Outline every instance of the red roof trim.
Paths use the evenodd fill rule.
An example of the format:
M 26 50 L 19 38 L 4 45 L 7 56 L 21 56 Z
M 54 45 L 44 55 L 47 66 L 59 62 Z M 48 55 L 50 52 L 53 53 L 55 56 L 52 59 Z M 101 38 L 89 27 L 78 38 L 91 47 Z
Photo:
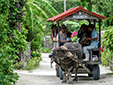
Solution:
M 105 17 L 96 13 L 93 12 L 89 13 L 89 11 L 80 6 L 74 8 L 67 10 L 67 11 L 53 17 L 49 19 L 46 20 L 49 21 L 57 21 L 64 18 L 68 16 L 81 10 L 91 15 L 102 19 L 106 19 L 108 17 Z

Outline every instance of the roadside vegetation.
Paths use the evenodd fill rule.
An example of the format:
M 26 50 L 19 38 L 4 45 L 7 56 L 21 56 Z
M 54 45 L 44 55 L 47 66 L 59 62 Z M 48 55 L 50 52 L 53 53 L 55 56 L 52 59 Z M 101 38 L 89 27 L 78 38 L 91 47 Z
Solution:
M 15 84 L 16 80 L 18 80 L 19 77 L 18 74 L 13 72 L 13 69 L 28 69 L 28 70 L 36 68 L 38 66 L 41 59 L 40 49 L 43 45 L 43 36 L 46 20 L 49 16 L 50 17 L 57 15 L 58 13 L 47 1 L 43 0 L 0 0 L 0 85 L 10 85 Z M 27 42 L 30 42 L 31 44 L 31 60 L 29 60 L 25 61 L 24 58 L 21 62 L 21 59 L 22 55 L 27 48 L 28 50 L 28 45 Z M 50 12 L 53 11 L 52 13 Z
M 34 69 L 38 66 L 40 61 L 41 61 L 41 52 L 45 52 L 46 53 L 51 52 L 51 49 L 47 48 L 44 48 L 44 37 L 51 34 L 50 32 L 51 30 L 51 23 L 47 23 L 46 20 L 58 14 L 63 12 L 63 0 L 0 0 L 0 84 L 3 85 L 12 85 L 13 82 L 15 85 L 16 80 L 18 80 L 18 74 L 13 72 L 13 69 L 26 69 L 31 70 L 29 69 Z M 106 31 L 102 39 L 104 40 L 102 44 L 102 48 L 104 49 L 104 52 L 102 52 L 102 64 L 111 67 L 111 70 L 113 70 L 113 22 L 113 1 L 111 0 L 67 0 L 67 10 L 74 7 L 78 6 L 82 6 L 90 11 L 92 11 L 91 10 L 104 16 L 108 17 L 107 19 L 102 22 L 102 30 L 106 30 Z M 85 23 L 88 24 L 86 21 L 79 21 L 81 22 L 76 21 L 72 22 L 66 22 L 68 28 L 72 28 L 71 32 L 76 31 L 80 28 L 81 24 Z M 21 61 L 21 56 L 20 56 L 27 48 L 28 50 L 28 46 L 27 42 L 30 42 L 31 48 L 31 60 L 30 60 L 24 61 L 26 60 Z M 96 27 L 98 27 L 98 24 L 96 24 Z M 76 41 L 76 38 L 73 40 Z

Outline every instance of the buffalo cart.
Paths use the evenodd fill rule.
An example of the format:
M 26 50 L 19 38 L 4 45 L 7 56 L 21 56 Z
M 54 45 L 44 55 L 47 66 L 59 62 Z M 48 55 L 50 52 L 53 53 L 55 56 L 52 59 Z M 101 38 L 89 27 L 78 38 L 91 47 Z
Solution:
M 59 24 L 62 22 L 69 20 L 72 21 L 76 20 L 80 21 L 81 20 L 85 20 L 89 22 L 89 24 L 94 24 L 94 27 L 97 22 L 99 24 L 99 28 L 95 28 L 98 29 L 99 29 L 99 47 L 96 49 L 91 49 L 89 50 L 90 56 L 90 57 L 89 61 L 85 62 L 79 61 L 79 67 L 76 73 L 76 78 L 77 76 L 77 74 L 82 74 L 87 73 L 89 77 L 93 77 L 94 80 L 98 80 L 100 77 L 100 71 L 99 64 L 101 64 L 101 50 L 98 48 L 101 47 L 101 25 L 102 19 L 106 19 L 107 18 L 103 16 L 96 13 L 92 12 L 89 13 L 89 11 L 80 6 L 74 8 L 72 8 L 68 10 L 67 11 L 53 17 L 49 19 L 47 19 L 47 21 L 52 23 L 54 24 L 58 24 L 58 31 L 60 30 L 59 28 Z M 57 65 L 57 69 L 56 73 L 57 71 L 57 76 L 60 77 L 61 80 L 63 77 L 62 73 L 61 68 L 60 69 Z M 93 55 L 95 55 L 99 58 L 97 59 L 99 60 L 93 61 Z M 57 43 L 57 46 L 60 46 L 58 45 L 60 41 L 59 40 L 55 43 Z M 67 50 L 71 52 L 73 50 Z M 58 66 L 58 63 L 57 64 Z

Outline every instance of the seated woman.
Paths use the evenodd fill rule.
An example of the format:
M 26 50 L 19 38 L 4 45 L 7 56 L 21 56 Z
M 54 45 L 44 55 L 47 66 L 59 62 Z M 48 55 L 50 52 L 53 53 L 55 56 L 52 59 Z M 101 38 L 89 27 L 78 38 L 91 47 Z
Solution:
M 82 46 L 86 46 L 90 45 L 90 41 L 85 39 L 88 37 L 91 37 L 91 32 L 89 32 L 88 27 L 87 25 L 83 24 L 82 25 L 79 30 L 78 33 L 77 37 L 80 38 L 79 41 L 79 42 Z
M 65 44 L 65 43 L 69 41 L 65 40 L 67 39 L 66 33 L 64 32 L 66 32 L 66 28 L 68 28 L 64 25 L 62 25 L 61 28 L 60 32 L 57 34 L 57 40 L 61 41 L 60 42 L 60 45 L 58 46 L 61 46 Z

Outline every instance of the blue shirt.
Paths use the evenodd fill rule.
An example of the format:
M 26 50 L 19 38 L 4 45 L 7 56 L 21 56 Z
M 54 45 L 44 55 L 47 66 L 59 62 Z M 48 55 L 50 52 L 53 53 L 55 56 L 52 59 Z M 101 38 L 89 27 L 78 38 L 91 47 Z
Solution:
M 92 45 L 96 47 L 97 49 L 98 47 L 98 41 L 99 39 L 97 31 L 96 32 L 95 28 L 91 34 L 92 39 L 97 38 L 97 40 L 95 41 L 91 41 L 91 45 L 90 43 L 91 47 Z

